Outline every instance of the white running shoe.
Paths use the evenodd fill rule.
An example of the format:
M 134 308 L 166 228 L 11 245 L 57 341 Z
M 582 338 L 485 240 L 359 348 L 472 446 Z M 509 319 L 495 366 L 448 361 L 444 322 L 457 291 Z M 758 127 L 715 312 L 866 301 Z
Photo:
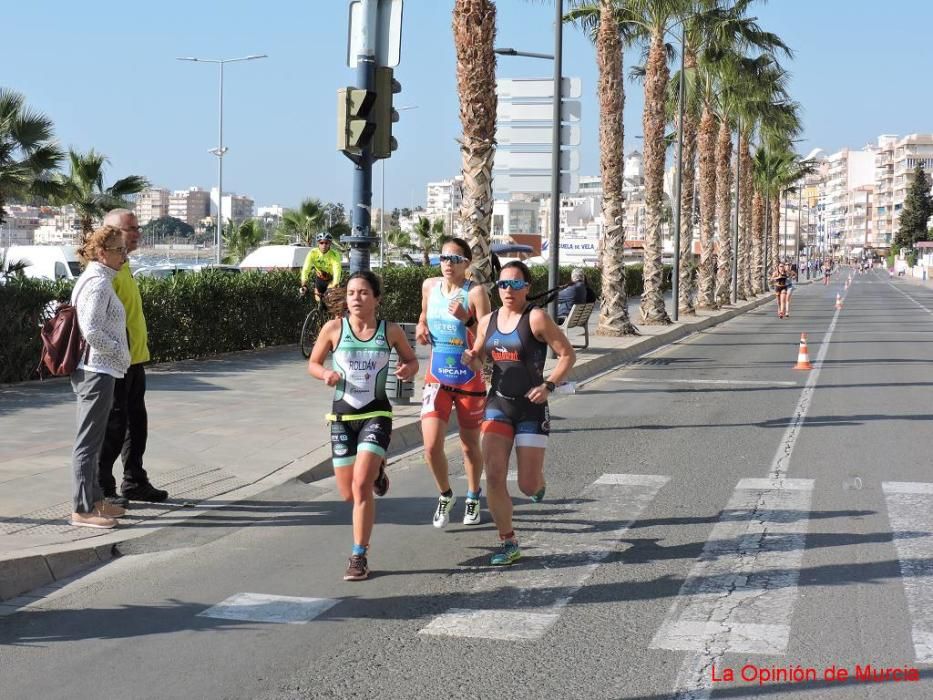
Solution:
M 481 515 L 480 500 L 467 497 L 465 500 L 465 507 L 463 519 L 463 525 L 476 525 L 480 523 Z
M 442 495 L 438 499 L 438 503 L 433 518 L 433 526 L 436 528 L 444 528 L 448 524 L 450 512 L 456 501 L 456 496 L 446 497 Z

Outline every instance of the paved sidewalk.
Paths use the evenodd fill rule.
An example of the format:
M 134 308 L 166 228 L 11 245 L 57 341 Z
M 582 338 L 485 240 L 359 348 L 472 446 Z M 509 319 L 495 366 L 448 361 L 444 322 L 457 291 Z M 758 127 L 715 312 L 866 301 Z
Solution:
M 147 370 L 147 402 L 150 423 L 145 465 L 154 484 L 170 490 L 170 501 L 156 505 L 134 504 L 116 531 L 99 531 L 72 527 L 67 521 L 71 511 L 70 456 L 74 431 L 75 402 L 68 380 L 22 383 L 0 389 L 0 601 L 60 579 L 119 554 L 114 545 L 181 522 L 295 479 L 312 481 L 331 474 L 329 435 L 323 416 L 330 408 L 331 392 L 307 376 L 306 365 L 295 347 L 289 346 L 208 359 L 151 366 Z M 689 334 L 724 321 L 772 299 L 771 294 L 712 313 L 703 312 L 671 327 L 640 327 L 640 337 L 606 338 L 595 336 L 596 314 L 591 317 L 590 348 L 579 352 L 573 378 L 581 381 Z M 411 405 L 396 406 L 391 453 L 396 455 L 420 445 L 420 388 L 418 384 Z M 582 342 L 581 330 L 570 332 L 573 343 Z M 638 299 L 630 305 L 633 319 L 638 317 Z M 425 348 L 418 349 L 423 375 Z

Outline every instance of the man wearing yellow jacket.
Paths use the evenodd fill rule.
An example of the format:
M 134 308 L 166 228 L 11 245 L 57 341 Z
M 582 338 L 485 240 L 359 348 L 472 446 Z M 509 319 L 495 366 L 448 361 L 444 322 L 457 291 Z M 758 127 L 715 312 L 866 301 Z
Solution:
M 146 383 L 144 365 L 150 358 L 147 329 L 139 289 L 127 261 L 117 273 L 113 282 L 114 290 L 124 306 L 131 359 L 131 364 L 124 378 L 116 380 L 114 392 L 114 403 L 109 416 L 107 429 L 99 460 L 99 480 L 106 501 L 126 507 L 129 500 L 152 502 L 163 502 L 169 493 L 152 485 L 142 464 L 148 433 L 148 418 L 145 403 Z M 140 231 L 136 215 L 127 209 L 114 209 L 104 217 L 104 225 L 114 226 L 122 231 L 128 254 L 139 247 Z M 121 487 L 122 496 L 117 495 L 113 469 L 117 455 L 121 456 L 124 471 Z

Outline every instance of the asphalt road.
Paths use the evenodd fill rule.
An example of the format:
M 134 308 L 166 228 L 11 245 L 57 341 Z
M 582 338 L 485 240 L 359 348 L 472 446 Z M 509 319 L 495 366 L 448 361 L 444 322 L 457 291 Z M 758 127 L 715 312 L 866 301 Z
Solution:
M 154 698 L 639 698 L 698 697 L 933 698 L 933 477 L 927 433 L 933 377 L 933 292 L 875 274 L 856 278 L 852 287 L 812 285 L 796 291 L 790 319 L 777 320 L 773 304 L 654 353 L 553 402 L 545 503 L 517 499 L 516 522 L 525 557 L 508 571 L 485 566 L 496 539 L 487 511 L 482 525 L 468 529 L 456 519 L 444 532 L 430 526 L 436 494 L 419 454 L 391 465 L 391 493 L 379 502 L 371 553 L 372 580 L 347 584 L 341 579 L 351 541 L 348 506 L 337 500 L 331 481 L 290 485 L 137 543 L 125 556 L 0 620 L 0 697 L 5 699 L 97 697 Z M 807 333 L 815 371 L 793 371 L 801 331 Z M 878 668 L 899 669 L 872 683 Z M 842 311 L 833 309 L 837 292 L 845 295 Z M 826 679 L 845 668 L 850 679 Z

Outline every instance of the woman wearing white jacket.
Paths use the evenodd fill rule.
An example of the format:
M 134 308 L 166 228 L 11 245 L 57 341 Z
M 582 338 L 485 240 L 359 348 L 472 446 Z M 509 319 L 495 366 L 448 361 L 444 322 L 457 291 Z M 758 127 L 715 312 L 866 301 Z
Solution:
M 76 307 L 78 323 L 87 348 L 71 378 L 72 387 L 77 397 L 77 430 L 72 459 L 74 508 L 71 518 L 71 525 L 104 529 L 114 528 L 117 518 L 125 514 L 125 509 L 106 502 L 98 482 L 98 461 L 112 404 L 115 380 L 124 376 L 130 364 L 130 354 L 126 330 L 125 309 L 113 289 L 113 279 L 126 260 L 126 250 L 121 231 L 114 227 L 106 226 L 95 230 L 78 250 L 79 259 L 87 266 L 73 288 L 71 303 Z

